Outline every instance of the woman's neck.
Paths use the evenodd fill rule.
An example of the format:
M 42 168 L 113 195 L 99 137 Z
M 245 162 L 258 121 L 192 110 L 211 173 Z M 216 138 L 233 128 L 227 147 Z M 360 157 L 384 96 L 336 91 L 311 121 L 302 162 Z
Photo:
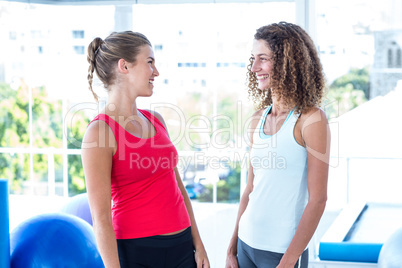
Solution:
M 271 114 L 275 116 L 279 116 L 284 114 L 288 114 L 291 109 L 286 106 L 283 102 L 278 102 L 274 97 L 273 100 L 272 105 L 270 113 Z
M 115 93 L 110 91 L 109 94 L 107 102 L 104 110 L 106 114 L 111 114 L 117 116 L 122 116 L 126 118 L 128 117 L 135 116 L 138 114 L 136 102 L 136 98 L 132 100 L 127 95 L 126 97 L 124 93 L 119 95 Z

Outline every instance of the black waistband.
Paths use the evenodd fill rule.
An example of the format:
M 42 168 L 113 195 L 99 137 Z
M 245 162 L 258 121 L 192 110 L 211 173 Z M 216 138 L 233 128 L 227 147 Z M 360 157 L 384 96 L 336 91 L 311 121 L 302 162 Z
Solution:
M 171 235 L 160 235 L 141 238 L 129 239 L 117 239 L 118 244 L 119 243 L 124 243 L 122 244 L 128 243 L 133 246 L 157 247 L 169 247 L 181 244 L 188 241 L 192 240 L 191 229 L 191 227 L 186 228 L 184 231 L 177 234 Z

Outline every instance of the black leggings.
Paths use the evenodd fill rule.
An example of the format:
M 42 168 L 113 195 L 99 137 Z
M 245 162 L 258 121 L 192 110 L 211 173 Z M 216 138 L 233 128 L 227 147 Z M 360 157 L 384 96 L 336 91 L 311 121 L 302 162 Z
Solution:
M 189 268 L 196 267 L 193 242 L 191 232 L 191 226 L 184 231 L 178 234 L 162 236 L 161 235 L 134 239 L 117 239 L 118 252 L 119 256 L 120 264 L 122 268 Z

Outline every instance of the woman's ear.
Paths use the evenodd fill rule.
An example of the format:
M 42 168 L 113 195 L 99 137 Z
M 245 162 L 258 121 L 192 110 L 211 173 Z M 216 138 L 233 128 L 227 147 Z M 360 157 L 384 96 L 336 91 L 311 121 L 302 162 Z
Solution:
M 128 73 L 127 63 L 124 59 L 120 59 L 118 62 L 118 68 L 119 72 L 121 72 L 125 74 Z

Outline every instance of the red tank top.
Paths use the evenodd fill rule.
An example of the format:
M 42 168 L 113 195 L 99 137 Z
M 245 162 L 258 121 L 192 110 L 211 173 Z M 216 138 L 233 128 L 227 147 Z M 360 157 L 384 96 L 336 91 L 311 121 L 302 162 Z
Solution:
M 149 112 L 144 110 L 139 110 L 152 124 L 156 130 L 156 135 L 148 139 L 142 139 L 134 136 L 128 132 L 111 117 L 105 114 L 100 114 L 91 121 L 100 120 L 105 121 L 113 131 L 117 144 L 117 149 L 113 157 L 111 176 L 111 192 L 113 204 L 112 209 L 113 225 L 117 239 L 129 239 L 159 235 L 177 231 L 189 227 L 191 224 L 184 200 L 177 183 L 174 170 L 178 162 L 178 152 L 170 140 L 166 130 L 161 122 Z

